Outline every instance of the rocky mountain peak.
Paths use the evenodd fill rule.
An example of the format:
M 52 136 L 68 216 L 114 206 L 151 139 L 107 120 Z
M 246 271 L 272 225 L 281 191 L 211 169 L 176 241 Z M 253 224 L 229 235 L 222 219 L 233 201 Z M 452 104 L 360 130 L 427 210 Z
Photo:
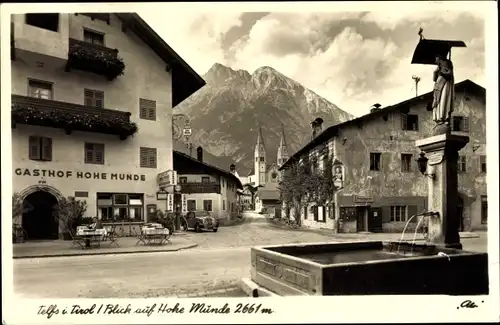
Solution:
M 264 66 L 255 70 L 251 77 L 252 82 L 255 88 L 288 88 L 292 89 L 300 85 L 298 83 L 287 77 L 273 68 L 268 66 Z
M 248 82 L 250 79 L 250 75 L 248 71 L 244 70 L 234 70 L 231 68 L 226 66 L 219 63 L 215 63 L 208 71 L 203 77 L 207 83 L 212 84 L 217 84 L 224 83 L 232 81 L 237 78 L 241 82 Z

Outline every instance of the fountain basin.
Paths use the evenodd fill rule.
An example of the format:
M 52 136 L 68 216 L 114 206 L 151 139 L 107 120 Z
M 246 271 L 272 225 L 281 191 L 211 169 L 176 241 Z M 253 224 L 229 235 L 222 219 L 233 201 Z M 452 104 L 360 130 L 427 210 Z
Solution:
M 480 295 L 489 293 L 488 264 L 488 254 L 439 247 L 434 245 L 416 244 L 400 242 L 364 241 L 360 242 L 298 244 L 255 247 L 251 248 L 251 278 L 254 283 L 281 296 L 306 295 L 406 295 L 429 294 L 464 295 Z

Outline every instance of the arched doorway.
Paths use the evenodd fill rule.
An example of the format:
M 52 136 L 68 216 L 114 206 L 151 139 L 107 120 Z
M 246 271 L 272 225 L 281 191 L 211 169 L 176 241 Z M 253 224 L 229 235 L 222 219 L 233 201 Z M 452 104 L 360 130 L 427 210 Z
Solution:
M 26 196 L 23 203 L 24 210 L 22 218 L 22 225 L 28 236 L 28 240 L 39 239 L 58 239 L 58 230 L 59 226 L 54 214 L 54 208 L 58 203 L 56 197 L 50 193 L 45 191 L 36 191 Z
M 464 201 L 463 199 L 459 194 L 458 199 L 457 210 L 459 222 L 459 232 L 463 232 L 465 228 L 464 223 Z

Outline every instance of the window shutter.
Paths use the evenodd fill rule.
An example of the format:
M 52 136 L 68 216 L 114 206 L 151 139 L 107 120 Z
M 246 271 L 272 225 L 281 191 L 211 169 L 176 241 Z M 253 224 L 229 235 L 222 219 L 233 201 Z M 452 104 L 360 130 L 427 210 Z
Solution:
M 314 206 L 312 207 L 314 216 L 314 221 L 318 221 L 318 206 Z
M 156 148 L 150 148 L 149 153 L 149 167 L 154 168 L 158 167 L 157 166 L 157 155 Z
M 401 114 L 401 128 L 402 130 L 406 130 L 407 128 L 407 114 Z
M 52 139 L 43 137 L 42 139 L 41 137 L 41 156 L 42 160 L 48 161 L 52 161 Z
M 304 210 L 304 219 L 307 219 L 308 214 L 308 210 L 306 205 L 303 210 Z
M 463 122 L 463 132 L 469 132 L 469 118 L 467 117 L 463 117 L 462 124 Z
M 385 223 L 390 222 L 390 206 L 382 206 L 381 208 L 382 218 L 382 222 Z
M 104 164 L 104 145 L 102 144 L 98 145 L 95 145 L 94 147 L 95 159 L 95 163 L 100 164 Z
M 407 220 L 418 213 L 418 206 L 414 205 L 408 205 L 407 208 Z M 412 219 L 411 222 L 414 223 L 418 221 L 417 219 L 419 219 L 416 217 Z
M 84 100 L 85 106 L 93 106 L 94 91 L 88 89 L 84 89 Z
M 85 163 L 89 163 L 87 164 L 93 163 L 93 154 L 94 148 L 93 144 L 89 143 L 86 143 L 85 146 Z
M 467 160 L 466 156 L 463 156 L 461 157 L 462 161 L 462 171 L 465 172 L 467 171 Z
M 29 159 L 34 160 L 36 160 L 40 158 L 40 149 L 41 151 L 40 144 L 40 139 L 39 137 L 31 136 L 29 138 Z
M 414 131 L 418 131 L 419 129 L 419 117 L 417 114 L 415 117 L 415 127 Z
M 100 91 L 94 91 L 94 107 L 103 108 L 104 106 L 104 92 Z

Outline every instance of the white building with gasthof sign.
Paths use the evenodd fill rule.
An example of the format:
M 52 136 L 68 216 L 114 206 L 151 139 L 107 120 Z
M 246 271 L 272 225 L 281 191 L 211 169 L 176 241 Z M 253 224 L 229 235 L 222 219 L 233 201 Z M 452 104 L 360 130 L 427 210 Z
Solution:
M 50 14 L 12 14 L 11 24 L 13 189 L 24 201 L 24 212 L 19 222 L 27 232 L 29 239 L 47 239 L 60 237 L 60 230 L 52 212 L 63 197 L 72 196 L 87 203 L 86 217 L 98 217 L 105 222 L 144 222 L 153 215 L 153 211 L 164 206 L 165 202 L 158 197 L 157 175 L 173 169 L 172 150 L 172 108 L 204 86 L 205 82 L 136 13 L 112 13 Z

